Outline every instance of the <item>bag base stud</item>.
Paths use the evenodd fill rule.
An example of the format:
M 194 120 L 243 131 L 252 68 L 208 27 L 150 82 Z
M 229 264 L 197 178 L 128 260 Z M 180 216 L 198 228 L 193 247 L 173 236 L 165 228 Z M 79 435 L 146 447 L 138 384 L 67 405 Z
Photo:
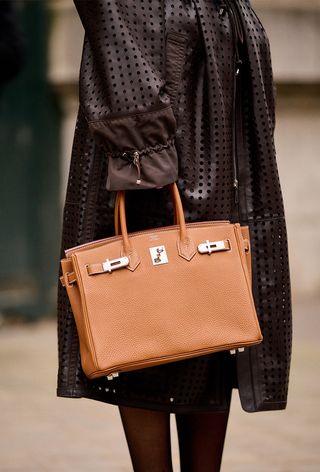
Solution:
M 111 373 L 106 376 L 108 380 L 112 380 L 116 377 L 119 377 L 119 372 L 115 372 Z
M 238 350 L 239 353 L 244 351 L 245 349 L 245 347 L 240 347 L 238 348 L 229 350 L 229 351 L 231 355 L 235 355 Z

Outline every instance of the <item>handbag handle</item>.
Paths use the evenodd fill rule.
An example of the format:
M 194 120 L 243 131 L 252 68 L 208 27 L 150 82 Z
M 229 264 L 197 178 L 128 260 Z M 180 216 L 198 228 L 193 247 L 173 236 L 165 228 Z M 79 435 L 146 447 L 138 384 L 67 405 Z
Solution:
M 193 241 L 190 237 L 188 233 L 185 221 L 184 213 L 180 195 L 178 188 L 175 182 L 169 185 L 177 222 L 179 226 L 179 237 L 177 243 L 179 255 L 189 261 L 196 254 L 196 247 Z M 134 250 L 131 244 L 127 229 L 125 203 L 125 191 L 118 191 L 115 206 L 115 227 L 117 232 L 122 234 L 124 252 L 129 255 L 133 254 Z
M 120 235 L 121 233 L 120 223 L 119 216 L 119 201 L 120 191 L 118 191 L 116 195 L 115 205 L 114 214 L 114 221 L 115 235 Z M 174 223 L 172 224 L 176 225 L 179 224 L 179 217 L 176 211 L 176 209 L 174 206 Z M 174 199 L 173 190 L 173 188 L 171 184 L 170 187 L 172 201 Z

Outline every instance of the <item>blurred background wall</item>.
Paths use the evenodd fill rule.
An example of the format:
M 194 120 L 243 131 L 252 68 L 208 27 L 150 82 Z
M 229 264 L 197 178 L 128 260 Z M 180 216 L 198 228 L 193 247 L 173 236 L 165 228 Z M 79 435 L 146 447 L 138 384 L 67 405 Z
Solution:
M 60 143 L 61 112 L 59 98 L 48 79 L 48 68 L 50 25 L 50 13 L 47 3 L 42 1 L 11 1 L 0 0 L 0 50 L 1 56 L 0 79 L 0 137 L 1 159 L 0 184 L 0 307 L 1 319 L 19 315 L 29 320 L 54 313 L 54 308 L 58 262 L 58 244 L 61 208 L 59 207 L 60 167 L 61 152 Z
M 25 40 L 26 58 L 21 72 L 12 82 L 6 85 L 0 97 L 0 138 L 2 167 L 6 169 L 1 175 L 1 228 L 0 309 L 3 318 L 18 315 L 29 319 L 54 314 L 59 253 L 60 224 L 78 102 L 78 78 L 83 36 L 83 29 L 71 0 L 16 0 L 17 20 Z M 315 298 L 320 296 L 320 268 L 317 244 L 320 239 L 320 136 L 320 0 L 252 0 L 252 5 L 266 30 L 270 40 L 275 82 L 277 87 L 276 142 L 280 180 L 282 185 L 287 221 L 291 278 L 294 299 Z

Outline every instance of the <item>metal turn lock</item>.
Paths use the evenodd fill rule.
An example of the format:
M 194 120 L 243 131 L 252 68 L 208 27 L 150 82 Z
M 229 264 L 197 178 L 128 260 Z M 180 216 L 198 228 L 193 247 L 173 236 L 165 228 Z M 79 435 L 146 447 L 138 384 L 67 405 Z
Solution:
M 168 258 L 166 250 L 164 245 L 160 245 L 162 246 L 150 247 L 149 249 L 153 265 L 159 265 L 168 263 Z

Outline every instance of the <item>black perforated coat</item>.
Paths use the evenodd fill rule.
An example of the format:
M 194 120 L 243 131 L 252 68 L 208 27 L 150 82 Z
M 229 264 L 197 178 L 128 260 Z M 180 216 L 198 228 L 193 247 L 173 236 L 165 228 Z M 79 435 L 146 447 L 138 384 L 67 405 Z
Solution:
M 243 409 L 250 411 L 281 409 L 286 407 L 291 348 L 291 302 L 286 233 L 283 204 L 274 148 L 275 98 L 268 37 L 248 0 L 164 0 L 76 0 L 75 4 L 85 29 L 85 38 L 80 74 L 80 104 L 74 140 L 63 222 L 62 250 L 88 241 L 114 235 L 113 212 L 115 192 L 106 188 L 109 161 L 116 165 L 136 151 L 153 163 L 168 162 L 170 172 L 161 174 L 159 182 L 177 174 L 187 221 L 227 219 L 249 225 L 251 234 L 254 298 L 264 338 L 261 345 L 249 348 L 235 356 L 225 352 L 121 374 L 111 382 L 105 378 L 88 380 L 81 369 L 77 333 L 65 290 L 59 285 L 58 339 L 59 351 L 58 396 L 90 398 L 105 402 L 165 410 L 173 412 L 190 412 L 198 410 L 222 410 L 228 408 L 231 388 L 238 388 Z M 172 223 L 171 204 L 167 187 L 127 191 L 129 231 Z

